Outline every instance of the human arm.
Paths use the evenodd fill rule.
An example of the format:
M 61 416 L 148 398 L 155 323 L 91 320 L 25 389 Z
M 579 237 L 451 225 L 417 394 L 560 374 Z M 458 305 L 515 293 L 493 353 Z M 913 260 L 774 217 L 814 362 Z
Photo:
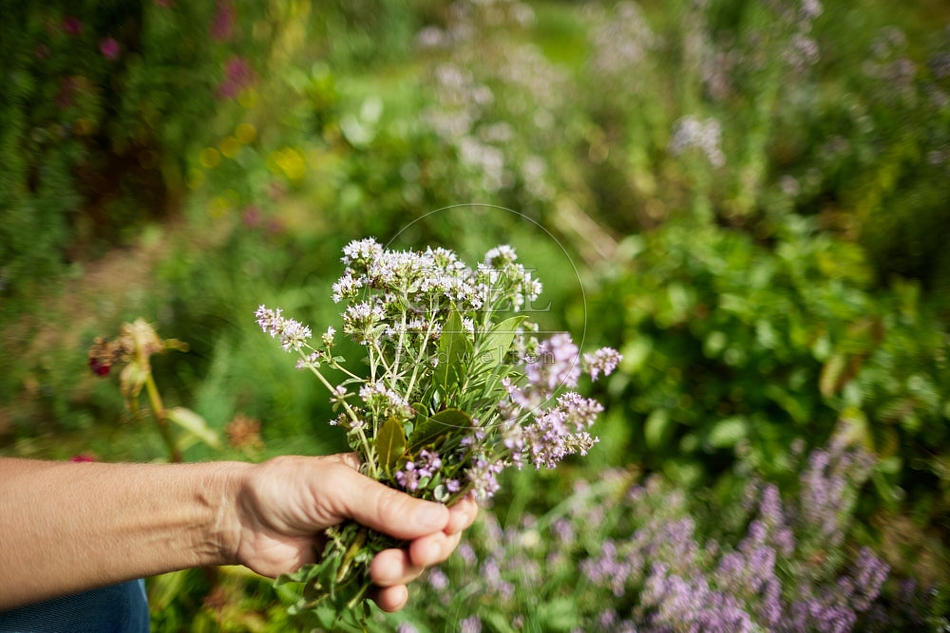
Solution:
M 458 542 L 459 532 L 474 520 L 475 504 L 466 500 L 451 509 L 411 498 L 358 474 L 353 454 L 324 457 L 282 457 L 257 465 L 234 462 L 215 462 L 191 464 L 122 464 L 53 462 L 0 458 L 0 610 L 76 591 L 190 567 L 241 563 L 264 575 L 274 576 L 313 561 L 322 530 L 348 518 L 410 542 L 405 550 L 386 550 L 374 559 L 370 574 L 380 587 L 375 600 L 385 610 L 399 609 L 407 597 L 405 584 L 419 574 L 424 567 L 445 560 Z

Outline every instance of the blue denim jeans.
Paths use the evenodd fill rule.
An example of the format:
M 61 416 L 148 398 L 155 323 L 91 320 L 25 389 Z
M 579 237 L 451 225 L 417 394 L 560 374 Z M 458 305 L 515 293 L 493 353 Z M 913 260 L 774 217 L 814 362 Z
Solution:
M 36 603 L 0 613 L 0 633 L 148 633 L 150 627 L 148 607 L 143 579 L 128 582 Z

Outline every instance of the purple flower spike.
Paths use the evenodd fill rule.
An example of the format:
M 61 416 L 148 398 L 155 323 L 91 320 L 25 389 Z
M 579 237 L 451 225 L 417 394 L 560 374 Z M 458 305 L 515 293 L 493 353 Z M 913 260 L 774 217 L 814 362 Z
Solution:
M 604 347 L 591 354 L 583 354 L 585 370 L 590 374 L 592 380 L 596 381 L 600 375 L 609 376 L 615 369 L 622 359 L 621 354 L 612 348 Z

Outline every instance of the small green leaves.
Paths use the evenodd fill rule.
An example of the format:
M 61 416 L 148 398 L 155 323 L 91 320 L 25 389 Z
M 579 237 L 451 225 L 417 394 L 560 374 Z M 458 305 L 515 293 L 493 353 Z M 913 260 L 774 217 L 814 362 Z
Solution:
M 446 503 L 451 498 L 451 494 L 445 485 L 440 483 L 434 487 L 433 491 L 433 495 L 436 501 L 442 503 Z
M 376 437 L 376 446 L 379 463 L 387 472 L 391 471 L 405 451 L 406 445 L 406 439 L 402 424 L 396 417 L 389 417 L 381 426 Z

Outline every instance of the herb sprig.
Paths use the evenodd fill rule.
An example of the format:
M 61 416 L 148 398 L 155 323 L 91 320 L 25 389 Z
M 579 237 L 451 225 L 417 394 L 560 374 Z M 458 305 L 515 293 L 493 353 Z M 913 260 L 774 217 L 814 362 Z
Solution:
M 389 250 L 370 238 L 352 242 L 344 248 L 345 273 L 332 287 L 334 301 L 343 304 L 343 334 L 364 348 L 369 371 L 364 376 L 351 371 L 345 358 L 334 354 L 335 330 L 329 327 L 314 345 L 311 328 L 263 305 L 256 312 L 258 324 L 288 351 L 298 355 L 297 368 L 311 371 L 327 389 L 337 417 L 330 423 L 344 428 L 349 446 L 359 454 L 363 474 L 413 496 L 450 505 L 469 493 L 486 500 L 500 488 L 496 476 L 508 467 L 552 468 L 567 455 L 587 453 L 597 440 L 588 431 L 603 407 L 575 391 L 583 371 L 593 380 L 610 374 L 622 357 L 610 347 L 583 355 L 566 332 L 543 337 L 528 316 L 543 287 L 508 245 L 492 248 L 476 268 L 470 268 L 452 251 L 441 248 L 413 251 Z M 303 592 L 293 611 L 314 610 L 332 622 L 349 613 L 362 623 L 368 615 L 369 564 L 375 554 L 400 542 L 352 522 L 327 530 L 326 544 L 319 561 L 277 581 L 303 583 Z M 324 373 L 327 367 L 341 372 L 345 379 L 334 385 Z

